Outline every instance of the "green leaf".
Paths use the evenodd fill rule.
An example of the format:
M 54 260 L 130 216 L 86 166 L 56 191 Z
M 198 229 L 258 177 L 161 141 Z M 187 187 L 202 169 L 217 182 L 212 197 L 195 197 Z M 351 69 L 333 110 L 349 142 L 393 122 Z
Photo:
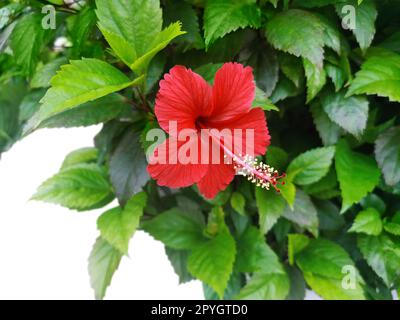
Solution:
M 243 285 L 243 275 L 238 273 L 233 273 L 230 278 L 226 289 L 223 298 L 220 299 L 220 298 L 216 292 L 209 286 L 208 285 L 203 283 L 203 290 L 204 296 L 206 300 L 233 300 L 235 296 L 239 293 L 240 290 Z
M 289 220 L 310 231 L 314 236 L 318 236 L 318 217 L 316 209 L 309 196 L 301 190 L 297 190 L 294 205 L 292 210 L 288 205 L 283 214 L 284 217 Z
M 122 253 L 124 254 L 128 254 L 129 241 L 132 237 L 138 226 L 145 206 L 147 201 L 147 196 L 144 191 L 133 196 L 126 204 L 124 208 L 118 207 L 109 210 L 103 213 L 97 220 L 97 226 L 100 231 L 101 237 L 107 241 Z
M 379 135 L 379 136 L 375 143 L 375 157 L 383 173 L 384 178 L 386 183 L 391 186 L 395 185 L 400 182 L 400 126 L 396 126 L 398 127 L 393 127 Z
M 385 283 L 389 287 L 396 283 L 399 284 L 400 274 L 400 248 L 399 244 L 395 242 L 386 234 L 383 233 L 379 236 L 359 235 L 357 241 L 358 246 L 369 265 L 375 272 Z
M 235 266 L 235 270 L 242 272 L 254 272 L 261 271 L 265 273 L 283 273 L 285 272 L 276 255 L 272 249 L 267 244 L 264 239 L 264 237 L 257 228 L 250 226 L 239 238 L 237 242 L 237 257 Z
M 374 0 L 364 0 L 361 4 L 356 2 L 355 0 L 350 0 L 352 1 L 347 1 L 343 4 L 336 5 L 336 9 L 339 15 L 342 19 L 346 20 L 347 11 L 342 12 L 343 5 L 352 5 L 355 9 L 355 27 L 352 31 L 354 34 L 359 45 L 362 50 L 366 50 L 371 44 L 374 37 L 376 31 L 375 26 L 375 21 L 377 17 L 378 13 L 375 4 Z
M 178 250 L 172 249 L 168 247 L 164 247 L 168 258 L 176 274 L 178 275 L 180 284 L 188 282 L 194 279 L 191 275 L 187 269 L 187 263 L 190 252 L 187 250 Z
M 188 265 L 189 272 L 194 276 L 208 285 L 216 291 L 220 298 L 222 298 L 230 277 L 233 270 L 233 266 L 236 254 L 236 250 L 235 241 L 232 236 L 222 217 L 220 217 L 218 223 L 218 233 L 210 239 L 206 241 L 202 244 L 194 248 L 189 256 Z
M 184 33 L 180 29 L 180 23 L 175 23 L 162 30 L 162 12 L 160 6 L 159 0 L 151 0 L 147 1 L 137 0 L 96 0 L 97 9 L 96 12 L 99 22 L 99 28 L 115 53 L 119 56 L 124 63 L 128 65 L 131 69 L 139 74 L 145 73 L 148 65 L 152 58 L 160 51 L 165 48 L 172 39 Z
M 37 69 L 30 83 L 31 88 L 46 88 L 50 86 L 50 82 L 52 77 L 56 74 L 56 72 L 62 65 L 66 64 L 68 60 L 64 57 L 60 57 L 60 58 L 55 59 L 42 66 Z
M 204 224 L 198 216 L 191 213 L 185 212 L 177 208 L 173 208 L 163 213 L 148 221 L 143 222 L 142 228 L 156 239 L 163 242 L 168 247 L 175 249 L 191 249 L 199 245 L 203 244 L 206 239 L 203 235 Z
M 362 199 L 378 185 L 380 176 L 380 173 L 375 161 L 371 158 L 365 155 L 352 151 L 345 140 L 341 140 L 336 147 L 335 165 L 342 195 L 343 201 L 341 212 L 346 211 L 352 204 L 356 203 Z
M 327 231 L 335 231 L 342 230 L 345 224 L 345 219 L 340 214 L 338 207 L 330 201 L 324 200 L 314 200 L 314 204 L 317 210 L 318 214 L 319 222 L 319 226 L 320 230 Z
M 50 29 L 44 29 L 42 26 L 42 15 L 38 13 L 31 13 L 22 17 L 15 26 L 10 37 L 10 46 L 13 52 L 17 64 L 21 66 L 24 75 L 31 76 L 35 69 L 40 56 L 40 53 L 43 47 L 50 38 L 52 30 Z
M 327 75 L 332 81 L 335 87 L 335 92 L 339 92 L 343 87 L 346 81 L 346 75 L 342 68 L 333 64 L 327 62 L 324 66 L 325 71 Z
M 389 51 L 379 50 L 374 50 L 367 58 L 367 60 L 362 64 L 361 69 L 356 75 L 348 91 L 347 96 L 358 94 L 362 94 L 377 95 L 383 97 L 388 97 L 391 101 L 400 102 L 400 55 Z
M 205 40 L 206 47 L 208 47 L 217 39 L 222 37 L 227 34 L 240 28 L 250 27 L 259 29 L 261 21 L 261 14 L 255 0 L 234 0 L 229 2 L 221 0 L 211 0 L 206 3 L 204 18 Z
M 233 192 L 231 196 L 230 203 L 233 209 L 237 212 L 242 215 L 245 215 L 245 199 L 243 195 L 241 193 L 237 192 Z
M 281 51 L 278 57 L 279 59 L 279 66 L 284 75 L 293 82 L 296 87 L 300 87 L 301 84 L 303 80 L 304 74 L 303 66 L 301 64 L 299 60 L 299 59 L 292 55 L 282 52 Z
M 379 213 L 376 209 L 372 208 L 368 208 L 358 213 L 352 226 L 349 230 L 349 232 L 365 233 L 365 234 L 378 236 L 382 231 L 382 221 Z
M 257 87 L 261 89 L 266 95 L 268 97 L 271 95 L 278 81 L 279 75 L 279 67 L 276 52 L 272 47 L 268 46 L 260 46 L 259 48 L 255 49 L 247 60 L 247 64 L 253 67 L 253 72 Z
M 256 87 L 255 97 L 252 104 L 252 107 L 261 107 L 263 110 L 268 111 L 274 110 L 275 111 L 279 111 L 278 107 L 273 104 L 268 98 L 267 94 L 262 90 L 260 88 Z
M 38 200 L 61 205 L 70 209 L 75 209 L 80 211 L 93 209 L 102 207 L 113 200 L 113 191 L 108 179 L 106 170 L 96 164 L 81 164 L 66 168 L 44 182 L 38 189 L 32 198 L 34 200 Z
M 81 148 L 73 151 L 66 156 L 62 164 L 61 169 L 62 170 L 79 164 L 86 163 L 96 163 L 98 158 L 98 149 L 97 149 L 93 147 L 88 147 L 84 148 Z
M 324 95 L 321 101 L 323 109 L 331 120 L 348 132 L 359 138 L 366 128 L 368 116 L 369 104 L 368 100 L 364 97 L 360 96 L 345 97 L 345 92 L 341 92 L 337 93 L 332 93 Z
M 95 292 L 95 299 L 103 299 L 105 295 L 107 287 L 110 285 L 113 275 L 118 268 L 122 255 L 121 253 L 106 241 L 100 237 L 96 241 L 92 249 L 89 259 L 88 269 L 90 277 L 91 286 Z
M 240 292 L 236 299 L 245 300 L 282 300 L 286 298 L 289 293 L 290 283 L 288 275 L 285 273 L 270 273 L 258 272 L 254 273 L 252 277 L 246 285 Z
M 95 12 L 92 7 L 88 5 L 83 8 L 78 14 L 73 16 L 74 18 L 70 33 L 70 35 L 72 42 L 71 56 L 74 58 L 80 58 L 82 55 L 82 50 L 91 30 L 95 26 L 96 20 L 96 16 Z
M 327 174 L 332 163 L 333 158 L 335 153 L 335 147 L 325 147 L 313 149 L 306 152 L 300 155 L 293 160 L 289 165 L 287 170 L 287 174 L 296 184 L 301 185 L 308 185 L 316 182 L 323 178 Z
M 310 241 L 310 238 L 302 234 L 289 234 L 288 237 L 288 257 L 290 265 L 294 264 L 295 255 L 296 255 L 309 245 Z
M 303 273 L 306 281 L 311 288 L 318 294 L 326 299 L 365 299 L 362 288 L 363 280 L 356 270 L 353 262 L 346 251 L 342 247 L 335 243 L 324 239 L 312 239 L 307 246 L 298 253 L 295 257 L 296 263 Z M 356 280 L 355 278 L 354 288 L 344 288 L 343 283 L 345 276 L 344 268 L 350 267 L 354 268 Z
M 115 190 L 116 195 L 120 203 L 123 204 L 131 198 L 132 196 L 141 191 L 144 186 L 150 179 L 146 169 L 147 163 L 145 155 L 141 147 L 140 142 L 139 134 L 134 132 L 130 128 L 121 138 L 110 157 L 109 166 L 110 178 Z
M 294 204 L 296 195 L 296 188 L 292 181 L 287 177 L 280 182 L 284 183 L 284 184 L 279 186 L 280 190 L 280 193 L 285 200 L 287 201 L 288 205 L 292 208 Z
M 312 63 L 308 60 L 307 59 L 303 59 L 303 63 L 306 77 L 307 81 L 307 103 L 314 99 L 324 86 L 326 83 L 326 74 L 324 69 L 317 66 Z
M 341 134 L 341 128 L 335 123 L 330 119 L 323 109 L 320 102 L 315 102 L 311 107 L 311 111 L 313 118 L 314 123 L 324 145 L 332 145 L 337 143 Z
M 121 115 L 123 111 L 129 109 L 130 107 L 126 102 L 126 98 L 116 93 L 111 94 L 93 101 L 87 102 L 71 109 L 59 113 L 46 119 L 40 124 L 38 128 L 65 128 L 87 126 L 109 121 Z
M 187 32 L 174 41 L 179 44 L 183 51 L 186 51 L 193 48 L 198 49 L 204 49 L 204 41 L 200 33 L 200 30 L 198 18 L 196 12 L 188 2 L 182 2 L 168 1 L 164 11 L 165 18 L 164 19 L 164 24 L 167 25 L 176 21 L 181 21 L 183 29 Z
M 320 68 L 322 68 L 324 52 L 323 48 L 324 42 L 324 27 L 320 20 L 311 13 L 303 10 L 295 9 L 291 9 L 278 14 L 268 21 L 266 28 L 266 36 L 268 40 L 275 48 L 292 54 L 298 57 L 300 56 L 308 60 Z
M 272 190 L 267 190 L 259 188 L 256 188 L 255 194 L 256 198 L 256 202 L 258 210 L 260 230 L 262 234 L 266 234 L 275 224 L 282 215 L 284 211 L 286 204 L 284 198 Z
M 72 61 L 70 64 L 62 66 L 61 69 L 51 81 L 51 87 L 41 101 L 42 103 L 41 107 L 37 113 L 28 123 L 24 129 L 25 134 L 40 126 L 42 122 L 56 115 L 71 109 L 86 102 L 94 100 L 125 88 L 131 86 L 139 84 L 143 78 L 136 78 L 133 82 L 120 71 L 107 63 L 96 59 L 85 59 Z
M 376 194 L 370 193 L 360 201 L 361 206 L 365 209 L 372 208 L 376 209 L 380 214 L 384 214 L 386 210 L 386 205 L 384 201 L 378 196 Z

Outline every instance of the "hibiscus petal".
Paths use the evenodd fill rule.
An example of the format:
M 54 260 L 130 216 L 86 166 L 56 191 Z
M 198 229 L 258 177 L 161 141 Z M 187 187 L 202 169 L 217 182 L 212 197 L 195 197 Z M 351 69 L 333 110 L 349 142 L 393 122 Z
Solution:
M 177 139 L 173 138 L 166 139 L 163 143 L 156 147 L 153 155 L 150 159 L 147 169 L 151 177 L 157 181 L 158 185 L 163 186 L 167 186 L 171 188 L 187 187 L 201 180 L 206 173 L 208 165 L 206 164 L 201 164 L 200 142 L 197 136 L 195 138 L 184 141 L 178 141 Z M 190 150 L 190 147 L 199 151 L 197 152 L 191 153 L 189 152 L 184 154 L 190 156 L 186 158 L 188 163 L 183 163 L 182 154 L 182 150 Z
M 230 184 L 233 179 L 235 175 L 235 171 L 232 164 L 226 164 L 222 163 L 220 164 L 211 164 L 208 166 L 208 170 L 204 177 L 197 183 L 200 193 L 204 195 L 207 198 L 211 199 L 215 197 L 218 193 L 226 188 Z
M 172 135 L 177 136 L 169 127 L 169 121 L 176 121 L 177 125 L 177 132 L 185 128 L 195 129 L 195 122 L 198 117 L 206 117 L 212 113 L 211 97 L 212 93 L 210 85 L 199 75 L 188 69 L 182 66 L 176 66 L 171 69 L 169 73 L 165 74 L 164 79 L 160 81 L 160 89 L 157 95 L 155 106 L 155 113 L 159 124 L 164 130 Z
M 213 112 L 210 118 L 213 122 L 230 120 L 242 114 L 247 113 L 250 109 L 255 96 L 255 88 L 254 79 L 251 67 L 245 67 L 238 63 L 226 63 L 216 72 L 213 89 L 212 90 Z
M 214 128 L 218 129 L 220 133 L 226 133 L 224 136 L 229 138 L 224 140 L 224 145 L 237 155 L 242 154 L 248 154 L 252 156 L 262 155 L 265 154 L 266 150 L 270 143 L 270 137 L 265 116 L 265 112 L 260 108 L 253 108 L 247 113 L 229 122 L 224 122 L 219 124 L 213 123 Z

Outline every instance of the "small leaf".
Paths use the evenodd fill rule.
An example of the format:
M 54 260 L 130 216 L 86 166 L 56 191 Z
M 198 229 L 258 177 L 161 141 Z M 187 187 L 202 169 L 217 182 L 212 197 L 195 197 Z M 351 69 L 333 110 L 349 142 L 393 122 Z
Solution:
M 400 92 L 399 88 L 400 78 L 400 55 L 386 50 L 381 49 L 379 50 L 374 50 L 367 56 L 367 60 L 361 65 L 361 70 L 357 72 L 355 78 L 352 82 L 347 94 L 347 96 L 358 94 L 362 94 L 377 95 L 381 97 L 388 97 L 390 101 L 400 102 Z
M 217 39 L 227 34 L 240 28 L 250 27 L 259 29 L 261 21 L 261 14 L 255 0 L 244 0 L 246 1 L 238 0 L 229 1 L 219 0 L 213 0 L 211 1 L 207 1 L 205 9 L 204 18 L 205 39 L 206 47 L 209 47 Z
M 369 265 L 384 282 L 389 287 L 398 282 L 400 278 L 400 249 L 399 244 L 395 242 L 386 234 L 382 233 L 380 236 L 358 235 L 357 242 L 359 248 Z
M 96 241 L 91 252 L 89 259 L 88 269 L 90 277 L 91 286 L 95 292 L 95 299 L 103 299 L 105 295 L 107 287 L 110 285 L 113 275 L 118 268 L 122 255 L 121 253 L 106 241 L 100 237 Z
M 316 209 L 309 196 L 301 190 L 297 190 L 294 205 L 292 210 L 288 205 L 284 212 L 283 216 L 287 219 L 310 231 L 314 236 L 318 236 L 318 217 Z
M 307 81 L 307 103 L 314 99 L 324 86 L 326 83 L 326 74 L 324 69 L 316 66 L 306 59 L 303 59 L 303 63 L 306 77 Z
M 359 138 L 366 128 L 369 108 L 369 101 L 364 97 L 358 96 L 346 97 L 343 91 L 338 93 L 325 94 L 321 100 L 323 109 L 331 120 L 348 132 Z
M 81 148 L 74 151 L 73 151 L 66 156 L 62 164 L 61 168 L 62 170 L 79 164 L 86 163 L 96 163 L 98 158 L 98 149 L 97 149 L 93 147 L 87 147 L 85 148 Z
M 63 66 L 56 76 L 51 79 L 51 87 L 41 101 L 42 103 L 41 107 L 24 129 L 25 134 L 30 132 L 35 129 L 45 120 L 60 113 L 71 109 L 86 102 L 94 100 L 109 94 L 137 84 L 141 83 L 142 78 L 138 78 L 132 81 L 123 73 L 109 64 L 105 62 L 95 59 L 85 59 L 72 61 L 71 63 Z
M 241 193 L 237 192 L 233 192 L 231 196 L 230 203 L 233 209 L 237 212 L 242 215 L 245 215 L 245 199 L 243 195 Z
M 323 109 L 320 103 L 316 101 L 311 107 L 311 111 L 313 118 L 314 123 L 324 145 L 326 146 L 336 144 L 341 134 L 342 130 L 337 124 L 330 119 Z
M 243 287 L 236 299 L 245 300 L 282 300 L 286 298 L 289 293 L 290 283 L 288 275 L 285 273 L 275 273 L 255 272 L 245 287 Z
M 285 201 L 279 194 L 272 190 L 265 190 L 260 188 L 256 188 L 256 202 L 258 210 L 259 218 L 260 231 L 265 234 L 272 228 L 277 221 L 282 215 L 286 206 Z
M 294 265 L 295 255 L 300 252 L 309 245 L 310 241 L 310 238 L 302 234 L 289 234 L 288 237 L 288 256 L 290 265 Z
M 229 230 L 224 221 L 218 221 L 218 233 L 210 239 L 193 249 L 189 257 L 188 266 L 189 272 L 194 276 L 207 284 L 216 291 L 220 298 L 224 297 L 224 292 L 227 286 L 230 277 L 233 270 L 233 266 L 236 254 L 236 250 L 235 241 L 231 235 Z
M 176 274 L 178 275 L 180 284 L 188 282 L 194 279 L 191 275 L 187 269 L 187 263 L 190 252 L 187 250 L 178 250 L 172 249 L 168 247 L 165 247 L 165 251 L 170 262 Z
M 105 212 L 97 219 L 97 226 L 101 233 L 101 237 L 107 241 L 122 253 L 127 255 L 129 242 L 138 226 L 147 200 L 147 196 L 143 191 L 133 196 L 126 204 L 124 208 L 116 207 Z
M 146 158 L 140 144 L 139 135 L 130 129 L 121 137 L 119 141 L 110 157 L 109 166 L 110 174 L 110 178 L 115 190 L 118 200 L 122 205 L 134 195 L 142 190 L 143 186 L 147 183 L 150 178 L 146 170 L 147 164 Z
M 352 226 L 349 230 L 349 232 L 365 233 L 365 234 L 378 236 L 382 231 L 382 223 L 379 212 L 373 208 L 368 208 L 358 213 Z
M 365 155 L 358 153 L 352 151 L 345 140 L 342 140 L 337 144 L 336 149 L 335 164 L 343 200 L 342 208 L 341 212 L 346 211 L 352 204 L 356 203 L 362 199 L 378 185 L 380 176 L 380 173 L 376 163 L 373 159 Z
M 187 213 L 177 208 L 174 208 L 156 216 L 156 217 L 148 221 L 143 222 L 142 228 L 156 239 L 163 242 L 167 246 L 174 249 L 191 249 L 203 243 L 206 239 L 203 235 L 204 225 L 198 217 L 192 213 Z
M 293 160 L 289 165 L 287 170 L 287 174 L 296 184 L 303 185 L 308 185 L 316 182 L 323 178 L 327 174 L 332 163 L 333 158 L 335 153 L 335 147 L 324 147 L 310 150 L 300 155 Z
M 375 21 L 377 17 L 378 13 L 375 4 L 374 0 L 365 0 L 360 4 L 359 0 L 357 5 L 356 0 L 352 0 L 342 4 L 337 4 L 336 9 L 340 17 L 345 20 L 348 13 L 345 9 L 343 12 L 343 5 L 352 5 L 355 9 L 355 28 L 351 30 L 354 34 L 359 45 L 362 50 L 366 50 L 371 44 L 375 34 Z
M 291 9 L 278 14 L 268 21 L 266 28 L 266 36 L 268 40 L 275 48 L 292 54 L 298 57 L 300 56 L 308 60 L 320 68 L 322 68 L 324 52 L 323 48 L 324 42 L 324 27 L 320 20 L 311 13 L 303 10 L 295 9 Z
M 375 157 L 383 173 L 384 178 L 386 183 L 391 186 L 395 185 L 400 182 L 400 126 L 396 126 L 398 127 L 393 127 L 381 134 L 378 138 L 375 143 Z
M 88 210 L 101 207 L 112 201 L 114 197 L 110 183 L 109 183 L 106 170 L 96 164 L 80 164 L 74 166 L 65 168 L 42 184 L 32 198 L 34 200 L 38 200 L 61 205 L 70 209 L 83 210 Z

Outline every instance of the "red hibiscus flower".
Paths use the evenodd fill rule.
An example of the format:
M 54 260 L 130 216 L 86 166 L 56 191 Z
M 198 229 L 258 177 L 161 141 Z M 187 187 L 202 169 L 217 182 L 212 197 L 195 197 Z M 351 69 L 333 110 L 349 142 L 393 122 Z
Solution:
M 166 159 L 164 163 L 151 162 L 148 166 L 148 171 L 151 177 L 156 180 L 159 185 L 174 188 L 190 186 L 196 183 L 201 193 L 208 198 L 213 198 L 220 191 L 226 188 L 237 173 L 248 176 L 248 179 L 263 187 L 275 186 L 278 177 L 276 171 L 264 164 L 257 162 L 253 157 L 265 154 L 267 146 L 271 143 L 264 111 L 260 108 L 252 108 L 252 104 L 255 94 L 255 85 L 251 68 L 237 63 L 225 63 L 216 73 L 213 87 L 209 85 L 201 76 L 182 66 L 175 66 L 164 77 L 160 82 L 160 89 L 157 96 L 155 106 L 155 112 L 158 122 L 162 129 L 169 134 L 169 138 L 155 149 L 153 156 L 164 155 Z M 202 129 L 215 129 L 219 131 L 226 129 L 230 132 L 240 129 L 243 133 L 238 146 L 237 139 L 231 148 L 222 139 L 211 134 L 211 146 L 205 143 L 205 139 L 197 133 Z M 220 149 L 221 161 L 205 163 L 199 158 L 206 153 L 210 154 L 213 149 Z M 194 157 L 196 161 L 185 163 L 175 161 L 181 152 L 185 153 L 188 149 L 198 151 Z M 193 139 L 178 139 L 178 134 L 184 130 L 188 130 L 193 133 Z M 252 149 L 245 155 L 235 152 L 235 148 L 239 150 Z M 251 139 L 246 139 L 250 136 L 246 132 L 252 132 Z M 176 128 L 172 128 L 171 123 L 175 123 Z M 247 148 L 250 140 L 251 148 Z

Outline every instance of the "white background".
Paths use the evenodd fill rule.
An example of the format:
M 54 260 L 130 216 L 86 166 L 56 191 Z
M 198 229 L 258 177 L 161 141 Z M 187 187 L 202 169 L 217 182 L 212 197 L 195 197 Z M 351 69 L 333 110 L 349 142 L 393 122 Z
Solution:
M 96 219 L 105 209 L 82 212 L 75 212 L 59 206 L 29 200 L 39 185 L 45 180 L 57 172 L 66 154 L 76 149 L 93 145 L 92 140 L 99 127 L 68 129 L 42 129 L 14 145 L 11 150 L 3 154 L 0 163 L 0 299 L 92 299 L 93 295 L 87 271 L 87 260 L 92 246 L 98 234 L 96 227 Z M 129 257 L 124 257 L 107 292 L 106 299 L 203 299 L 201 282 L 195 281 L 179 286 L 178 280 L 164 252 L 163 245 L 144 233 L 137 231 L 130 244 Z

